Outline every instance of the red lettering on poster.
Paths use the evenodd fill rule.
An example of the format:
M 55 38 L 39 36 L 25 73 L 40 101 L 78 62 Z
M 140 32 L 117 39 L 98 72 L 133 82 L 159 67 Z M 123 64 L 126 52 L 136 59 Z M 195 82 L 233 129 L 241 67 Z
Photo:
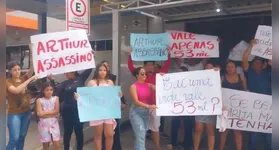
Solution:
M 171 35 L 172 39 L 177 40 L 187 40 L 185 39 L 195 40 L 195 34 L 186 32 L 172 32 Z
M 197 35 L 193 33 L 183 32 L 171 32 L 170 35 L 171 35 L 172 43 L 170 47 L 170 51 L 173 51 L 174 56 L 177 58 L 181 58 L 185 57 L 190 58 L 203 57 L 205 58 L 210 56 L 209 53 L 209 51 L 216 49 L 215 48 L 213 41 L 199 40 L 198 41 L 196 37 Z
M 81 40 L 76 40 L 72 41 L 68 38 L 63 38 L 65 39 L 51 40 L 50 40 L 46 42 L 38 42 L 37 50 L 37 54 L 38 56 L 42 54 L 47 53 L 53 52 L 54 53 L 65 50 L 65 49 L 82 48 L 89 48 L 90 46 L 90 44 L 87 39 Z
M 93 53 L 90 52 L 85 54 L 79 55 L 81 54 L 77 53 L 73 55 L 64 56 L 64 57 L 55 58 L 39 60 L 37 62 L 38 65 L 36 69 L 37 74 L 39 74 L 51 69 L 60 68 L 68 65 L 72 65 L 84 62 L 91 62 L 94 57 Z M 81 42 L 80 45 L 84 45 L 85 44 Z
M 181 101 L 174 102 L 172 107 L 173 107 L 171 112 L 177 115 L 185 113 L 186 110 L 186 114 L 195 114 L 196 111 L 204 111 L 208 109 L 209 111 L 212 110 L 213 115 L 216 110 L 216 107 L 219 103 L 220 105 L 220 99 L 218 97 L 214 97 L 211 99 L 212 107 L 210 108 L 206 108 L 206 102 L 203 104 L 196 104 L 195 101 L 190 100 L 185 102 Z
M 268 48 L 264 51 L 263 56 L 267 56 L 272 55 L 272 49 Z

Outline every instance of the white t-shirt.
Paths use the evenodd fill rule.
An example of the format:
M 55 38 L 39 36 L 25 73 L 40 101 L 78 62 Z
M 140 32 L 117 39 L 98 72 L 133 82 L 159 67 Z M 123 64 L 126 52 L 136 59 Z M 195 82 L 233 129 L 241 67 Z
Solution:
M 202 62 L 199 63 L 195 65 L 191 65 L 183 63 L 185 64 L 182 64 L 182 66 L 187 68 L 189 72 L 190 71 L 203 70 L 204 70 L 204 67 Z

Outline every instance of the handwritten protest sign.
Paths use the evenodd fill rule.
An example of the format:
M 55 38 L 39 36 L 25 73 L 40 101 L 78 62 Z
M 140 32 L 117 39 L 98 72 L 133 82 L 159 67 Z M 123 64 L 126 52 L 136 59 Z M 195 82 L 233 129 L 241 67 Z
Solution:
M 81 122 L 85 122 L 99 120 L 108 119 L 121 118 L 121 103 L 119 95 L 120 90 L 120 86 L 99 86 L 97 87 L 85 87 L 79 88 L 78 87 L 77 92 L 79 96 L 78 101 L 78 108 L 79 118 Z
M 45 77 L 50 74 L 54 75 L 69 72 L 82 70 L 91 68 L 95 68 L 94 56 L 91 51 L 92 49 L 87 37 L 86 30 L 74 30 L 72 31 L 61 32 L 42 34 L 31 36 L 31 43 L 33 43 L 33 61 L 35 74 L 40 78 Z
M 224 104 L 227 108 L 229 112 L 229 120 L 227 128 L 229 129 L 233 129 L 246 131 L 259 132 L 268 133 L 272 133 L 272 96 L 260 94 L 249 92 L 234 90 L 223 88 L 222 90 L 223 102 Z M 220 124 L 220 120 L 217 119 L 217 128 L 219 128 Z
M 132 33 L 130 36 L 130 46 L 131 44 L 133 50 L 132 53 L 132 60 L 137 61 L 158 61 L 167 60 L 168 56 L 168 45 L 167 47 L 168 41 L 168 35 L 167 33 L 151 34 L 138 34 Z
M 253 46 L 251 54 L 264 58 L 272 60 L 272 27 L 270 26 L 259 25 L 254 39 L 258 40 L 257 41 L 257 44 L 254 46 Z
M 196 34 L 188 32 L 176 31 L 166 31 L 169 33 L 170 45 L 170 49 L 171 57 L 176 58 L 214 58 L 219 57 L 219 46 L 218 37 L 216 36 L 204 35 Z
M 242 61 L 243 54 L 247 49 L 249 46 L 250 45 L 246 42 L 244 41 L 242 41 L 238 43 L 231 51 L 229 55 L 229 58 L 228 59 L 235 61 Z M 251 55 L 250 55 L 248 60 L 251 61 L 252 61 L 255 56 Z
M 219 71 L 209 70 L 204 70 L 202 71 L 196 71 L 176 73 L 172 73 L 162 76 L 158 74 L 156 76 L 156 104 L 158 108 L 157 113 L 158 116 L 176 116 L 199 115 L 218 115 L 222 113 L 221 85 L 220 76 Z

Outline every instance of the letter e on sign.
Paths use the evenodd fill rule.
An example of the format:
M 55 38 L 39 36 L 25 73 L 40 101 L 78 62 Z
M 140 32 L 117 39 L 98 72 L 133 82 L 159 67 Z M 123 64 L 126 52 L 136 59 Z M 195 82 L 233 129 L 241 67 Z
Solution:
M 66 29 L 69 30 L 74 30 L 81 29 L 86 30 L 88 35 L 90 34 L 90 0 L 66 0 Z
M 78 17 L 83 17 L 85 15 L 86 11 L 87 7 L 86 9 L 86 5 L 84 1 L 85 0 L 72 0 L 70 4 L 71 8 L 70 8 L 73 14 Z

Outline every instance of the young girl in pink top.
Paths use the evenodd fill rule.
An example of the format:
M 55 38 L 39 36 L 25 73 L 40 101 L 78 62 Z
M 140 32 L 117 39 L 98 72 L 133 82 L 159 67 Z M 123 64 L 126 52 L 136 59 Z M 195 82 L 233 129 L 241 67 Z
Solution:
M 51 142 L 53 142 L 54 148 L 55 150 L 59 150 L 60 148 L 60 130 L 58 120 L 57 118 L 59 114 L 59 101 L 58 97 L 54 96 L 53 95 L 53 90 L 54 92 L 52 85 L 49 83 L 45 83 L 42 87 L 42 93 L 43 97 L 38 99 L 36 102 L 36 107 L 37 115 L 39 116 L 38 129 L 38 135 L 39 139 L 43 144 L 43 150 L 49 150 L 50 141 Z

